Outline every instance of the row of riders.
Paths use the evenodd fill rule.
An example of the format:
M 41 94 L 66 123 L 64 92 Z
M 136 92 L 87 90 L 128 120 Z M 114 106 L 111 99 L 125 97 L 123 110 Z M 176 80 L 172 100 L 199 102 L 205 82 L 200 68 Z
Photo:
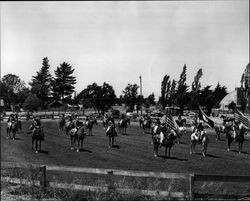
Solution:
M 180 115 L 176 121 L 176 125 L 175 129 L 169 127 L 164 117 L 160 120 L 153 121 L 149 115 L 143 115 L 139 121 L 140 125 L 144 132 L 151 132 L 154 148 L 154 155 L 158 157 L 158 148 L 164 146 L 165 148 L 165 157 L 168 150 L 168 157 L 170 157 L 170 150 L 175 143 L 180 143 L 181 136 L 186 132 L 185 126 L 186 120 L 181 118 Z M 69 135 L 71 149 L 74 149 L 73 145 L 77 140 L 77 153 L 83 146 L 83 141 L 86 135 L 85 129 L 89 131 L 89 135 L 93 135 L 92 130 L 94 124 L 98 125 L 96 118 L 86 118 L 84 123 L 80 121 L 77 115 L 66 116 L 62 114 L 59 121 L 59 131 L 61 132 L 65 131 L 66 135 Z M 231 118 L 225 118 L 223 125 L 215 125 L 216 134 L 218 139 L 221 133 L 225 132 L 228 142 L 228 150 L 230 150 L 230 146 L 233 141 L 238 142 L 239 146 L 239 153 L 241 153 L 244 140 L 244 136 L 247 132 L 247 131 L 243 124 Z M 202 123 L 196 115 L 191 127 L 191 137 L 190 154 L 194 153 L 196 144 L 201 144 L 203 148 L 203 156 L 205 157 L 207 153 L 207 146 L 209 141 L 207 133 L 204 129 Z M 31 125 L 29 128 L 32 134 L 32 151 L 34 142 L 35 142 L 35 146 L 36 154 L 41 148 L 41 143 L 44 139 L 44 134 L 39 117 L 34 117 Z M 109 147 L 113 146 L 118 133 L 115 124 L 114 118 L 105 114 L 103 120 L 103 127 L 106 131 L 106 134 L 109 138 Z M 21 130 L 21 122 L 18 118 L 18 114 L 11 114 L 8 120 L 7 133 L 7 139 L 11 138 L 12 133 L 12 139 L 15 139 L 15 135 L 18 130 Z M 118 122 L 118 131 L 126 135 L 126 130 L 130 123 L 130 118 L 128 118 L 123 114 Z

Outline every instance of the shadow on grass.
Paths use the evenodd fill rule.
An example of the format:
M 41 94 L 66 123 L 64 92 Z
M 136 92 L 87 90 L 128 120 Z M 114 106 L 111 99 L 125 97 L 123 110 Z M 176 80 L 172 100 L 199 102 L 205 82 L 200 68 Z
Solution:
M 222 157 L 211 154 L 206 154 L 206 157 L 216 158 L 220 158 Z M 201 153 L 196 153 L 194 154 L 203 156 L 203 154 Z
M 24 139 L 16 137 L 15 140 L 24 140 Z
M 120 146 L 118 145 L 113 145 L 112 148 L 120 149 Z
M 48 151 L 41 150 L 37 152 L 48 155 L 50 153 Z
M 81 152 L 85 152 L 92 153 L 92 151 L 91 150 L 83 149 L 78 150 Z
M 159 156 L 160 158 L 174 160 L 182 161 L 186 161 L 189 159 L 182 159 L 177 157 L 173 157 L 169 156 L 171 157 L 166 156 L 162 155 L 164 156 Z
M 248 152 L 244 151 L 242 151 L 241 154 L 243 154 L 250 155 Z M 237 150 L 229 150 L 232 152 L 239 153 L 239 151 Z

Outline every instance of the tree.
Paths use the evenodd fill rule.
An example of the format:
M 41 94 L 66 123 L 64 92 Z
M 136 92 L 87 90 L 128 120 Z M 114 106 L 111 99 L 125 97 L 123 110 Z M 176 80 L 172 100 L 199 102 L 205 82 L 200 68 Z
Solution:
M 199 94 L 198 99 L 199 105 L 203 106 L 207 105 L 205 103 L 205 99 L 210 95 L 211 95 L 213 91 L 209 88 L 211 88 L 211 85 L 208 85 L 206 86 L 202 89 L 201 90 Z
M 7 104 L 7 107 L 11 109 L 11 105 L 17 104 L 24 101 L 19 99 L 20 95 L 23 91 L 27 91 L 27 89 L 25 86 L 25 82 L 20 79 L 19 76 L 18 76 L 14 74 L 8 74 L 4 76 L 3 77 L 1 83 L 0 81 L 0 86 L 1 96 Z
M 236 104 L 233 100 L 230 104 L 229 102 L 228 108 L 234 111 L 236 107 Z
M 154 93 L 153 93 L 149 95 L 146 99 L 150 105 L 154 105 L 155 103 L 155 97 Z
M 177 104 L 180 108 L 180 114 L 183 114 L 184 107 L 188 100 L 187 94 L 188 86 L 186 84 L 186 69 L 187 71 L 186 63 L 183 67 L 183 70 L 180 76 L 180 78 L 178 82 L 177 91 L 176 102 Z
M 72 75 L 74 71 L 74 70 L 71 65 L 65 62 L 63 62 L 55 71 L 55 78 L 52 83 L 52 92 L 54 99 L 61 100 L 65 102 L 67 102 L 67 98 L 70 98 L 75 89 L 74 84 L 76 84 L 76 77 L 75 77 Z
M 200 79 L 202 77 L 203 73 L 202 74 L 202 69 L 200 68 L 197 72 L 196 77 L 195 75 L 194 80 L 192 84 L 192 89 L 190 95 L 191 93 L 191 107 L 194 109 L 196 109 L 198 101 L 198 95 L 200 91 L 201 86 Z
M 76 99 L 81 102 L 82 102 L 85 107 L 94 107 L 99 112 L 101 109 L 103 113 L 104 112 L 108 110 L 114 104 L 116 100 L 116 96 L 114 90 L 112 86 L 105 82 L 104 82 L 102 86 L 100 86 L 95 83 L 94 83 L 91 85 L 89 85 L 83 90 L 78 94 Z
M 137 92 L 137 91 L 139 87 L 137 84 L 128 84 L 125 89 L 125 90 L 122 91 L 123 95 L 124 94 L 123 98 L 126 105 L 130 107 L 130 110 L 134 110 L 134 107 L 137 103 L 138 105 Z
M 103 112 L 107 111 L 111 106 L 115 104 L 116 96 L 114 90 L 112 86 L 105 82 L 104 82 L 101 88 L 101 108 Z
M 170 106 L 172 106 L 176 96 L 176 86 L 177 84 L 175 80 L 173 78 L 171 85 L 170 93 L 169 102 Z
M 30 111 L 33 112 L 33 111 L 38 109 L 38 108 L 41 104 L 41 102 L 39 98 L 34 94 L 30 94 L 26 99 L 23 105 L 25 109 Z
M 205 107 L 207 111 L 208 115 L 210 115 L 213 107 L 214 107 L 215 103 L 216 103 L 216 99 L 212 93 L 210 94 L 206 97 L 204 103 L 205 101 Z
M 245 113 L 246 108 L 247 104 L 247 100 L 244 93 L 244 91 L 241 87 L 239 98 L 239 103 L 240 103 L 243 114 Z
M 2 82 L 14 92 L 12 93 L 16 93 L 22 90 L 25 86 L 25 82 L 20 79 L 19 76 L 18 76 L 14 74 L 8 74 L 4 76 L 3 75 Z
M 160 102 L 164 110 L 165 106 L 166 108 L 167 102 L 167 97 L 166 99 L 167 92 L 167 88 L 169 85 L 170 80 L 169 82 L 170 77 L 169 75 L 165 75 L 161 84 L 161 93 Z
M 49 61 L 47 57 L 43 58 L 42 66 L 40 70 L 40 71 L 37 72 L 35 76 L 32 76 L 33 78 L 31 83 L 29 83 L 31 87 L 31 91 L 32 93 L 37 95 L 37 97 L 41 100 L 42 108 L 45 108 L 46 102 L 48 101 L 48 97 L 51 91 L 51 85 L 52 77 L 49 71 L 50 65 L 49 66 Z
M 222 100 L 228 93 L 227 92 L 227 88 L 224 86 L 220 86 L 219 81 L 213 92 L 213 94 L 216 100 L 215 106 L 219 107 L 219 104 Z

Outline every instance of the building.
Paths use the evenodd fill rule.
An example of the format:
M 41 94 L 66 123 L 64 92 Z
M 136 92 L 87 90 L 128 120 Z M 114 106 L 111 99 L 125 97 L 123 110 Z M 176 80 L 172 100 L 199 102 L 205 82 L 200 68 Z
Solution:
M 246 68 L 243 74 L 242 75 L 241 82 L 241 86 L 244 91 L 244 94 L 247 100 L 247 109 L 248 107 L 250 111 L 250 62 L 246 67 Z
M 232 102 L 236 103 L 236 107 L 240 108 L 241 107 L 240 102 L 240 97 L 242 97 L 242 89 L 240 88 L 236 88 L 236 89 L 225 96 L 220 103 L 220 110 L 226 110 L 230 109 L 228 107 L 228 105 Z

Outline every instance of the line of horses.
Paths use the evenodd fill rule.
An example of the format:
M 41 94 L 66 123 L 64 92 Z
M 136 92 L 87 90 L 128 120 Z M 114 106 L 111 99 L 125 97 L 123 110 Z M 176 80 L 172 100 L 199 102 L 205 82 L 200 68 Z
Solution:
M 152 119 L 148 118 L 149 119 L 139 120 L 139 124 L 143 131 L 143 133 L 148 133 L 152 134 L 152 138 L 154 149 L 154 154 L 157 158 L 158 154 L 158 149 L 161 147 L 165 147 L 165 158 L 166 156 L 170 157 L 170 151 L 174 144 L 179 144 L 181 141 L 181 136 L 186 133 L 185 127 L 178 127 L 174 132 L 170 129 L 164 124 L 160 125 L 153 121 Z M 83 147 L 83 142 L 88 132 L 89 137 L 93 135 L 92 130 L 94 125 L 98 125 L 96 118 L 90 119 L 85 120 L 85 123 L 76 118 L 74 119 L 60 118 L 59 123 L 59 134 L 64 133 L 69 136 L 70 140 L 70 145 L 71 149 L 75 149 L 75 144 L 77 144 L 76 149 L 78 153 Z M 235 123 L 231 124 L 226 123 L 222 125 L 215 123 L 216 139 L 220 141 L 220 134 L 225 132 L 227 140 L 227 146 L 228 152 L 230 149 L 230 145 L 234 142 L 238 142 L 239 146 L 239 153 L 241 153 L 244 140 L 244 135 L 248 134 L 247 133 L 243 126 L 239 129 L 236 129 Z M 124 118 L 118 121 L 118 130 L 116 129 L 114 119 L 110 118 L 104 118 L 102 123 L 107 135 L 109 139 L 109 147 L 115 146 L 115 137 L 117 137 L 117 133 L 126 134 L 128 128 L 130 124 L 130 118 Z M 195 153 L 195 148 L 197 144 L 202 144 L 203 156 L 205 157 L 207 153 L 207 149 L 209 140 L 206 131 L 197 129 L 197 125 L 191 127 L 192 133 L 190 137 L 190 154 Z M 33 121 L 29 128 L 32 134 L 32 151 L 35 144 L 35 152 L 41 151 L 41 143 L 44 139 L 43 127 L 35 125 L 35 121 Z M 7 130 L 7 138 L 15 139 L 15 136 L 18 130 L 21 130 L 21 120 L 13 120 L 8 121 Z M 161 140 L 160 133 L 162 133 L 164 137 Z M 156 133 L 156 128 L 157 126 L 159 129 Z M 182 121 L 185 123 L 187 121 Z

